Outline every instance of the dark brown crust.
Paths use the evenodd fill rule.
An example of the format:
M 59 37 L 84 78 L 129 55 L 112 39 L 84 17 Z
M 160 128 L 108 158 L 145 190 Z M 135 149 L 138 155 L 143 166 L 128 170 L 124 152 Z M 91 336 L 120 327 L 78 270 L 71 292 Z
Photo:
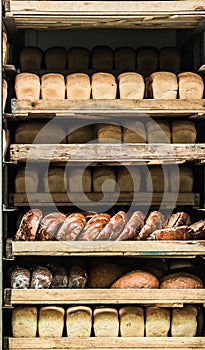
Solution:
M 177 212 L 179 213 L 172 214 L 165 223 L 164 226 L 164 228 L 172 228 L 180 226 L 182 226 L 186 225 L 186 226 L 190 224 L 190 217 L 187 213 L 183 212 Z
M 137 270 L 128 273 L 120 278 L 112 284 L 111 288 L 130 289 L 139 289 L 137 288 L 147 289 L 158 288 L 159 286 L 159 282 L 157 278 L 152 274 L 146 271 L 141 270 Z
M 176 273 L 170 274 L 162 278 L 160 282 L 160 288 L 163 289 L 199 289 L 204 288 L 203 282 L 202 282 L 200 278 L 190 273 L 180 272 Z
M 75 240 L 76 238 L 80 233 L 84 227 L 86 223 L 86 219 L 83 214 L 77 213 L 73 213 L 68 216 L 59 230 L 56 236 L 56 239 L 62 241 L 66 241 Z
M 55 266 L 50 268 L 52 275 L 52 277 L 51 288 L 55 289 L 60 288 L 66 288 L 68 283 L 68 277 L 67 270 L 63 267 L 59 266 L 55 267 Z
M 205 239 L 205 220 L 201 220 L 197 222 L 189 226 L 189 227 L 192 231 L 190 235 L 190 239 L 198 240 L 199 239 Z
M 123 230 L 126 223 L 126 213 L 123 211 L 119 211 L 118 213 L 113 216 L 104 228 L 103 228 L 95 239 L 95 240 L 99 240 L 103 241 L 108 240 L 115 240 L 122 231 Z
M 37 289 L 47 289 L 50 287 L 52 280 L 52 275 L 49 269 L 45 268 L 47 267 L 37 266 L 33 272 L 31 280 L 31 284 L 30 288 Z
M 85 288 L 88 278 L 87 272 L 81 267 L 79 266 L 72 266 L 69 271 L 68 280 L 68 288 Z
M 35 240 L 38 228 L 42 217 L 42 213 L 41 210 L 37 209 L 32 209 L 34 210 L 30 210 L 24 214 L 22 218 L 17 232 L 15 236 L 15 240 L 18 241 L 31 241 Z
M 37 237 L 37 239 L 43 241 L 47 241 L 55 239 L 55 235 L 60 226 L 61 226 L 66 218 L 66 215 L 60 212 L 54 212 L 45 216 L 41 221 L 40 228 Z
M 144 215 L 141 211 L 138 211 L 134 212 L 129 220 L 125 226 L 123 230 L 117 238 L 116 240 L 127 240 L 131 239 L 136 238 L 137 233 L 140 231 L 144 223 L 145 216 Z
M 137 240 L 143 240 L 147 239 L 152 232 L 163 227 L 164 221 L 164 217 L 161 213 L 157 211 L 152 211 L 148 217 L 144 226 L 141 230 L 138 236 L 137 235 Z
M 152 233 L 148 238 L 147 240 L 186 240 L 189 238 L 190 230 L 188 226 L 180 226 L 182 227 L 169 228 L 157 230 Z
M 87 223 L 80 235 L 76 238 L 76 240 L 83 241 L 90 241 L 95 240 L 95 239 L 99 233 L 109 221 L 110 219 L 110 215 L 108 214 L 103 213 L 101 214 L 97 214 L 90 219 Z

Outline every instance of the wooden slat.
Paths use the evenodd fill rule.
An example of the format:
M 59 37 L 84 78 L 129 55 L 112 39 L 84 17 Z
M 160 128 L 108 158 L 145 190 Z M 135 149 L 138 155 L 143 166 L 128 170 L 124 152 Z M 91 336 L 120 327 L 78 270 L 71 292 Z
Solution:
M 195 114 L 200 115 L 205 114 L 205 100 L 154 100 L 150 99 L 138 100 L 122 100 L 118 99 L 114 100 L 94 100 L 92 99 L 84 101 L 62 100 L 63 101 L 55 100 L 18 100 L 12 99 L 12 113 L 18 116 L 29 116 L 34 118 L 40 115 L 62 116 L 70 116 L 72 117 L 80 114 L 81 118 L 84 114 L 87 116 L 95 116 L 95 118 L 115 116 L 119 116 L 123 117 L 127 115 L 136 117 L 136 115 L 144 116 L 188 116 Z
M 99 206 L 115 202 L 116 204 L 121 205 L 129 205 L 131 204 L 137 206 L 148 206 L 150 205 L 159 207 L 161 205 L 168 208 L 173 208 L 177 206 L 190 206 L 199 207 L 199 194 L 195 193 L 175 193 L 170 192 L 165 194 L 163 193 L 151 193 L 147 192 L 131 193 L 124 193 L 120 192 L 119 196 L 115 193 L 104 193 L 104 195 L 101 193 L 86 193 L 84 198 L 81 193 L 71 193 L 73 194 L 65 193 L 16 193 L 10 196 L 10 204 L 15 207 L 31 205 L 44 206 L 50 205 L 54 204 L 58 206 L 72 206 L 74 202 L 76 205 Z
M 106 338 L 94 337 L 92 338 L 80 338 L 76 339 L 62 338 L 9 338 L 8 341 L 10 350 L 25 349 L 53 349 L 57 350 L 60 349 L 87 349 L 92 350 L 96 349 L 100 350 L 121 349 L 130 349 L 128 350 L 136 349 L 140 350 L 149 349 L 154 349 L 161 350 L 166 349 L 168 350 L 173 349 L 177 350 L 182 349 L 191 349 L 200 350 L 205 348 L 205 337 L 150 337 L 124 338 L 120 337 L 116 338 Z
M 205 289 L 193 289 L 190 293 L 190 289 L 115 289 L 75 289 L 75 293 L 72 289 L 4 289 L 4 301 L 6 305 L 29 304 L 81 304 L 124 304 L 153 304 L 180 305 L 191 303 L 205 303 Z
M 11 161 L 18 162 L 32 161 L 67 162 L 116 162 L 116 160 L 120 163 L 129 161 L 130 162 L 152 162 L 151 164 L 174 163 L 179 163 L 187 161 L 205 160 L 205 144 L 124 144 L 114 143 L 111 148 L 109 144 L 48 144 L 12 144 L 10 147 L 10 155 Z
M 156 256 L 184 256 L 184 257 L 188 256 L 205 255 L 205 241 L 142 241 L 136 242 L 132 241 L 114 242 L 98 242 L 94 241 L 88 242 L 69 242 L 55 241 L 41 242 L 37 241 L 29 242 L 20 242 L 7 239 L 7 256 L 8 258 L 20 256 Z

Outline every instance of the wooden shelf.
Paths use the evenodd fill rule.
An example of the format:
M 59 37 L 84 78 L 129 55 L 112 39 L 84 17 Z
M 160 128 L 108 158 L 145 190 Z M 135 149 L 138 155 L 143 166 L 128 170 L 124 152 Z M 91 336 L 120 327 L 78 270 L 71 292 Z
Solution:
M 66 338 L 7 338 L 6 341 L 9 350 L 28 349 L 53 349 L 57 350 L 72 349 L 86 349 L 93 350 L 97 349 L 102 350 L 119 349 L 126 349 L 131 350 L 136 349 L 141 350 L 145 349 L 170 350 L 178 350 L 182 349 L 191 350 L 189 349 L 201 350 L 205 348 L 205 337 L 146 337 L 124 338 L 120 337 L 112 338 L 99 337 L 83 338 L 74 339 L 64 337 Z
M 144 304 L 142 305 L 159 304 L 174 307 L 181 307 L 185 304 L 205 304 L 205 289 L 126 289 L 74 289 L 49 289 L 10 289 L 8 288 L 4 290 L 4 303 L 8 306 L 16 305 L 47 304 L 70 304 L 68 305 L 76 304 L 80 305 L 85 304 L 94 305 L 99 304 Z
M 18 207 L 31 205 L 40 206 L 53 206 L 51 205 L 62 206 L 85 205 L 86 207 L 103 206 L 107 204 L 114 204 L 124 206 L 132 204 L 133 206 L 146 207 L 152 205 L 152 207 L 174 208 L 177 206 L 190 206 L 198 208 L 200 204 L 200 197 L 198 193 L 176 193 L 172 192 L 160 193 L 142 192 L 130 193 L 132 192 L 124 193 L 120 192 L 119 198 L 117 192 L 109 193 L 85 193 L 83 197 L 81 193 L 68 193 L 17 193 L 9 195 L 9 203 L 11 206 Z
M 97 241 L 84 242 L 76 241 L 69 241 L 65 242 L 59 241 L 38 241 L 28 242 L 12 241 L 12 239 L 7 239 L 6 246 L 6 255 L 8 259 L 20 256 L 90 256 L 110 256 L 143 257 L 147 256 L 160 257 L 186 257 L 205 256 L 205 240 L 197 241 L 141 241 L 137 242 L 133 241 L 122 241 L 124 242 L 116 241 Z
M 136 100 L 123 100 L 119 99 L 111 100 L 92 100 L 94 99 L 80 101 L 68 100 L 20 100 L 12 99 L 11 104 L 11 108 L 13 116 L 19 119 L 22 118 L 41 118 L 66 117 L 74 117 L 94 119 L 98 119 L 103 118 L 103 122 L 105 122 L 104 118 L 117 117 L 123 118 L 127 116 L 132 117 L 140 116 L 141 117 L 145 116 L 172 117 L 181 117 L 188 116 L 194 118 L 205 114 L 205 100 L 201 99 L 202 100 L 156 100 L 152 99 Z M 23 3 L 26 1 L 20 1 Z
M 151 5 L 149 1 L 92 1 L 88 2 L 84 1 L 23 1 L 7 0 L 5 2 L 6 18 L 14 20 L 17 28 L 51 29 L 88 28 L 133 28 L 137 29 L 142 28 L 195 28 L 205 16 L 205 7 L 204 0 L 166 1 L 152 1 Z

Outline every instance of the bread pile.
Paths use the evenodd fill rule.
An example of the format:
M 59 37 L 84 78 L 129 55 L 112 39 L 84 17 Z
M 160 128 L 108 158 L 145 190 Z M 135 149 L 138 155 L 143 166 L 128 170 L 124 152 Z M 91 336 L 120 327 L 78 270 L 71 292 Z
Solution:
M 15 238 L 16 241 L 31 241 L 35 240 L 46 241 L 52 240 L 67 241 L 97 241 L 146 240 L 188 240 L 205 239 L 205 221 L 201 220 L 191 224 L 189 215 L 184 212 L 173 213 L 166 221 L 164 217 L 159 211 L 152 211 L 146 216 L 140 211 L 136 211 L 130 217 L 123 211 L 119 211 L 111 217 L 109 214 L 92 212 L 84 213 L 74 213 L 66 215 L 59 212 L 54 212 L 43 216 L 42 210 L 34 209 L 28 211 L 22 216 Z
M 193 337 L 199 335 L 201 326 L 198 317 L 201 311 L 199 306 L 188 304 L 181 308 L 167 308 L 163 307 L 134 305 L 130 306 L 120 306 L 118 310 L 116 307 L 98 307 L 92 308 L 88 306 L 71 306 L 66 309 L 58 306 L 43 306 L 39 310 L 35 307 L 25 306 L 19 306 L 14 309 L 12 313 L 12 331 L 13 337 L 19 338 L 23 337 L 32 338 L 37 336 L 55 338 L 64 336 L 74 339 L 80 337 L 175 337 Z

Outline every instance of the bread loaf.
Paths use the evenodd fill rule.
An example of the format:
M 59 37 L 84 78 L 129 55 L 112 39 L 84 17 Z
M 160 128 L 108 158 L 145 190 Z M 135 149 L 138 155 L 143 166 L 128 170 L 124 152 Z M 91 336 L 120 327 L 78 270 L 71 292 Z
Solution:
M 170 188 L 171 192 L 192 192 L 193 190 L 194 177 L 192 169 L 187 167 L 182 167 L 177 168 L 176 167 L 170 168 L 169 174 L 170 173 L 169 177 L 170 181 Z
M 105 240 L 116 240 L 116 239 L 122 231 L 124 229 L 127 219 L 126 213 L 124 211 L 120 211 L 114 215 L 106 225 L 99 233 L 95 238 L 95 240 L 100 240 L 104 241 Z
M 159 72 L 156 72 L 151 74 L 149 80 L 150 78 L 149 93 L 149 97 L 155 99 L 165 99 L 163 100 L 171 99 L 175 99 L 177 98 L 178 84 L 176 75 L 174 73 L 163 71 Z
M 148 306 L 150 307 L 146 307 L 146 319 L 145 324 L 146 328 L 145 333 L 146 331 L 146 337 L 167 337 L 170 329 L 170 310 L 165 308 L 158 307 L 152 306 Z
M 96 192 L 115 192 L 116 182 L 115 172 L 113 168 L 105 167 L 95 167 L 93 171 L 93 191 Z M 108 180 L 113 180 L 111 181 L 106 181 Z
M 148 272 L 141 270 L 137 270 L 128 273 L 125 275 L 121 277 L 112 284 L 111 288 L 118 289 L 140 289 L 138 288 L 147 289 L 158 288 L 159 286 L 159 282 L 157 278 L 152 274 Z
M 181 227 L 168 228 L 160 229 L 153 232 L 148 238 L 148 240 L 185 240 L 189 239 L 189 232 L 190 230 L 188 226 L 179 226 Z
M 110 215 L 105 213 L 100 213 L 102 214 L 97 214 L 92 217 L 86 224 L 83 230 L 77 237 L 76 240 L 85 241 L 90 241 L 95 240 L 95 239 L 103 228 L 105 227 L 110 220 Z
M 30 288 L 35 289 L 47 289 L 50 287 L 52 280 L 52 275 L 49 269 L 45 267 L 41 266 L 37 266 L 33 271 L 31 281 Z
M 79 213 L 73 213 L 69 215 L 68 215 L 63 224 L 57 233 L 56 238 L 57 240 L 62 241 L 66 241 L 75 240 L 76 238 L 80 233 L 83 229 L 86 223 L 86 219 L 85 219 L 84 215 L 83 215 Z
M 197 307 L 193 305 L 186 305 L 182 308 L 173 308 L 172 311 L 171 333 L 172 338 L 173 337 L 191 337 L 196 336 L 197 328 L 197 313 L 198 315 Z
M 5 109 L 6 103 L 8 91 L 8 85 L 6 80 L 4 79 L 2 79 L 2 110 L 4 113 Z
M 149 46 L 143 46 L 145 47 L 140 47 L 137 51 L 137 68 L 138 72 L 144 76 L 147 76 L 151 74 L 157 70 L 158 68 L 158 51 L 156 48 Z
M 15 179 L 15 192 L 18 193 L 36 193 L 38 190 L 39 179 L 38 176 L 38 169 L 33 167 L 25 168 L 23 167 L 18 169 Z
M 79 266 L 73 266 L 69 269 L 68 280 L 68 286 L 66 286 L 70 289 L 80 289 L 85 288 L 86 284 L 87 284 L 88 276 L 86 270 Z
M 2 40 L 3 38 L 2 45 L 2 61 L 4 65 L 6 65 L 8 60 L 8 54 L 9 46 L 7 40 L 7 35 L 3 30 L 2 35 Z
M 43 54 L 42 50 L 38 47 L 34 47 L 28 46 L 30 47 L 25 47 L 21 50 L 20 57 L 20 65 L 21 71 L 31 71 L 40 70 L 42 66 Z
M 178 51 L 175 47 L 164 47 L 159 50 L 159 69 L 162 71 L 168 71 L 177 74 L 180 72 L 180 55 Z
M 116 98 L 117 90 L 117 85 L 115 79 L 115 78 L 112 74 L 108 73 L 100 73 L 100 72 L 92 75 L 91 79 L 92 97 L 94 99 L 114 99 Z
M 54 73 L 47 73 L 49 74 L 44 74 L 41 78 L 41 96 L 43 100 L 54 100 L 58 99 L 62 100 L 65 99 L 65 83 L 64 76 L 60 74 Z
M 143 77 L 139 74 L 134 72 L 126 72 L 128 73 L 123 73 L 119 75 L 117 79 L 118 81 L 119 89 L 120 99 L 144 99 L 145 85 Z
M 146 141 L 146 131 L 144 123 L 140 121 L 133 121 L 131 122 L 126 122 L 126 127 L 123 127 L 123 142 L 126 143 L 145 143 Z
M 36 74 L 28 73 L 21 73 L 16 75 L 15 82 L 15 87 L 16 97 L 18 100 L 29 99 L 33 100 L 41 98 L 40 97 L 40 79 Z
M 70 307 L 67 309 L 66 316 L 66 321 L 67 337 L 71 337 L 75 338 L 82 337 L 90 337 L 91 335 L 92 323 L 92 310 L 90 307 L 84 306 L 73 306 L 75 307 Z
M 145 217 L 143 213 L 139 211 L 135 211 L 137 212 L 134 212 L 126 224 L 123 230 L 118 236 L 116 239 L 117 240 L 127 240 L 131 239 L 136 238 L 136 237 L 140 231 L 144 223 L 144 219 Z
M 73 131 L 71 133 L 69 129 L 67 137 L 69 145 L 70 144 L 75 143 L 86 143 L 91 142 L 91 141 L 96 139 L 96 137 L 95 130 L 93 125 L 86 125 L 79 128 L 77 128 Z
M 205 220 L 201 220 L 189 226 L 189 230 L 190 229 L 192 230 L 191 235 L 191 239 L 205 239 Z
M 168 171 L 165 167 L 157 166 L 158 165 L 150 167 L 149 168 L 149 172 L 147 173 L 146 182 L 146 187 L 148 192 L 160 193 L 167 192 L 169 189 L 169 178 Z
M 172 122 L 172 142 L 175 143 L 195 143 L 197 134 L 196 129 L 194 122 L 186 120 L 182 121 L 178 120 Z
M 38 329 L 39 337 L 62 337 L 63 333 L 64 323 L 64 315 L 65 311 L 62 307 L 50 306 L 45 306 L 47 307 L 42 307 L 40 308 L 38 325 Z
M 115 49 L 114 54 L 114 63 L 115 69 L 124 70 L 130 71 L 135 70 L 136 64 L 136 53 L 134 49 L 130 47 L 119 47 Z
M 69 191 L 72 193 L 75 192 L 81 193 L 83 192 L 87 192 L 85 193 L 91 192 L 92 181 L 92 177 L 91 170 L 90 168 L 83 169 L 79 167 L 70 167 L 68 172 L 68 176 L 67 178 Z
M 148 121 L 146 126 L 147 128 L 147 142 L 150 143 L 171 143 L 171 132 L 170 125 L 168 122 L 164 121 L 157 121 L 150 120 L 152 121 Z
M 127 307 L 122 307 L 119 309 L 120 327 L 120 336 L 123 337 L 144 337 L 144 326 L 145 328 L 144 319 L 144 311 L 142 307 L 134 306 L 125 306 Z
M 17 126 L 15 132 L 15 142 L 21 144 L 21 143 L 30 144 L 34 142 L 34 143 L 43 144 L 52 144 L 65 143 L 66 141 L 66 133 L 61 126 L 56 125 L 52 123 L 49 123 L 45 124 L 44 122 L 32 121 L 27 121 L 23 122 L 19 122 Z
M 68 100 L 85 100 L 90 99 L 91 88 L 90 83 L 90 79 L 88 75 L 84 73 L 75 73 L 68 75 L 66 78 L 66 95 Z
M 101 143 L 112 143 L 121 142 L 122 138 L 122 131 L 120 126 L 119 125 L 103 124 L 98 124 L 96 128 L 98 141 Z
M 15 240 L 18 241 L 31 241 L 35 240 L 38 228 L 42 217 L 42 213 L 41 211 L 37 209 L 33 209 L 28 211 L 23 215 L 18 228 L 17 232 L 15 236 Z
M 65 48 L 61 47 L 54 47 L 47 49 L 44 56 L 46 69 L 54 69 L 52 70 L 59 69 L 66 69 L 67 59 L 67 54 Z
M 141 175 L 139 167 L 134 166 L 134 167 L 128 169 L 125 167 L 118 167 L 117 170 L 117 183 L 121 192 L 133 192 L 135 193 L 140 191 L 141 185 Z
M 184 212 L 178 212 L 171 214 L 171 215 L 166 221 L 164 225 L 164 228 L 170 228 L 177 227 L 185 225 L 190 225 L 191 222 L 189 214 L 188 214 Z
M 43 179 L 44 185 L 44 190 L 45 192 L 58 193 L 58 192 L 61 193 L 66 192 L 66 185 L 64 177 L 65 169 L 61 167 L 55 167 L 53 168 L 49 168 L 44 175 Z
M 102 45 L 100 46 L 101 45 L 94 47 L 92 51 L 92 68 L 97 70 L 101 70 L 106 69 L 106 70 L 114 68 L 113 67 L 113 52 L 111 47 Z
M 52 212 L 43 217 L 43 218 L 40 223 L 39 232 L 38 230 L 37 238 L 38 240 L 47 241 L 57 239 L 57 232 L 66 219 L 66 215 L 60 212 Z
M 107 308 L 101 307 L 103 308 L 96 308 L 93 313 L 93 325 L 94 333 L 95 337 L 118 337 L 119 333 L 119 328 L 118 311 L 114 308 L 107 307 Z
M 125 273 L 129 270 L 128 269 L 127 267 L 123 265 L 119 265 L 112 263 L 106 262 L 108 263 L 102 263 L 92 268 L 89 274 L 88 283 L 88 288 L 110 288 L 113 283 Z
M 13 337 L 18 338 L 26 337 L 27 338 L 31 338 L 36 337 L 37 329 L 37 309 L 36 307 L 24 306 L 17 306 L 12 312 L 12 333 Z
M 164 223 L 164 217 L 160 212 L 156 211 L 152 211 L 147 218 L 145 224 L 142 228 L 137 237 L 137 239 L 142 240 L 148 238 L 150 234 L 154 231 L 163 227 Z
M 28 289 L 30 286 L 30 271 L 24 267 L 18 266 L 17 266 L 12 269 L 12 270 L 10 278 L 10 285 L 12 289 Z
M 64 267 L 60 266 L 51 266 L 49 268 L 52 274 L 52 278 L 51 287 L 53 289 L 57 289 L 66 288 L 68 283 L 68 276 L 67 271 Z
M 71 47 L 68 51 L 68 68 L 74 70 L 87 69 L 89 68 L 90 58 L 90 53 L 88 49 L 81 47 Z
M 3 144 L 3 159 L 7 158 L 6 157 L 7 151 L 9 144 L 10 140 L 8 139 L 10 139 L 9 134 L 9 130 L 2 129 L 2 132 L 3 136 L 2 134 Z
M 178 273 L 173 273 L 166 276 L 161 279 L 160 284 L 160 288 L 163 289 L 199 289 L 204 288 L 203 282 L 202 282 L 200 278 L 190 273 L 180 272 L 176 272 Z
M 179 98 L 182 99 L 201 99 L 203 98 L 204 90 L 204 86 L 203 79 L 198 74 L 191 72 L 185 72 L 178 74 L 179 92 Z

